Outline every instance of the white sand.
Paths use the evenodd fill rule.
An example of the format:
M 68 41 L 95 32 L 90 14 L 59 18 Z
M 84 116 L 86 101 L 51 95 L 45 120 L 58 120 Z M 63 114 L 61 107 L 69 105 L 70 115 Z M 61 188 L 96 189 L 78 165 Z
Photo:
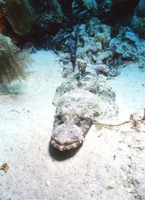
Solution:
M 89 132 L 83 145 L 73 156 L 72 152 L 67 152 L 62 155 L 49 149 L 49 144 L 55 111 L 55 107 L 51 103 L 57 87 L 62 81 L 62 69 L 53 53 L 44 51 L 40 51 L 33 55 L 34 61 L 30 75 L 27 83 L 22 82 L 15 92 L 15 94 L 0 93 L 0 165 L 7 162 L 10 168 L 7 173 L 0 171 L 0 200 L 85 200 L 122 200 L 145 199 L 145 127 L 141 124 L 141 131 L 136 131 L 130 128 L 130 124 L 110 130 L 104 128 L 97 132 L 94 125 Z M 117 96 L 117 101 L 120 111 L 120 121 L 128 120 L 131 113 L 138 110 L 142 112 L 145 105 L 145 70 L 143 73 L 137 66 L 133 65 L 123 69 L 121 75 L 108 81 L 112 86 Z

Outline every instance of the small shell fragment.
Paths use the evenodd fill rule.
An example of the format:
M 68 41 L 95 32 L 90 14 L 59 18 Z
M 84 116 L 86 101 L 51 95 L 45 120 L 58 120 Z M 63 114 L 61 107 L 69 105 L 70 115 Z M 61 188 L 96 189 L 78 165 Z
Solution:
M 4 164 L 0 166 L 0 170 L 3 170 L 6 174 L 9 169 L 9 167 L 7 163 L 4 163 Z
M 46 181 L 46 186 L 50 186 L 50 182 L 48 181 Z

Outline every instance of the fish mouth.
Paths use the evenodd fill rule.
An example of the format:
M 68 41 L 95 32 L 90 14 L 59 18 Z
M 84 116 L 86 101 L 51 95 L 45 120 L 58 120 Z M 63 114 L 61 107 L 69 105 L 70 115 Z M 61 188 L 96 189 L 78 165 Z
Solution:
M 73 149 L 77 147 L 83 143 L 83 140 L 79 140 L 71 142 L 67 143 L 69 142 L 63 143 L 63 144 L 53 138 L 52 138 L 50 143 L 51 143 L 52 146 L 60 151 L 65 151 Z

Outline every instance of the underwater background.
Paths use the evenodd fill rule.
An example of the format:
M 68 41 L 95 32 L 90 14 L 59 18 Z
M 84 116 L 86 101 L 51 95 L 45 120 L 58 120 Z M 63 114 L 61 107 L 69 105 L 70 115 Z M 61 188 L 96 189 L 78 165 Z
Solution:
M 14 0 L 0 0 L 0 200 L 47 200 L 75 200 L 101 200 L 145 200 L 145 194 L 145 76 L 145 0 Z
M 1 34 L 1 41 L 8 40 L 6 36 L 10 38 L 15 45 L 18 51 L 27 50 L 31 53 L 35 53 L 35 51 L 43 49 L 44 50 L 51 50 L 57 54 L 59 54 L 60 60 L 67 74 L 68 74 L 75 70 L 77 59 L 84 59 L 96 69 L 96 73 L 100 73 L 106 76 L 117 76 L 122 65 L 125 66 L 127 62 L 138 62 L 139 68 L 144 68 L 144 37 L 145 29 L 144 31 L 145 18 L 144 14 L 145 6 L 144 0 L 141 1 L 137 0 L 116 0 L 99 1 L 94 0 L 88 1 L 83 0 L 79 1 L 54 0 L 46 1 L 21 0 L 21 1 L 6 0 L 0 2 L 1 12 L 1 26 L 0 30 Z M 8 61 L 4 61 L 0 69 L 3 70 L 4 62 L 6 66 Z M 22 72 L 18 75 L 22 78 L 26 76 Z M 11 52 L 7 52 L 8 56 L 14 57 Z M 4 59 L 4 51 L 1 55 Z M 0 79 L 4 79 L 2 74 Z M 9 78 L 10 79 L 10 75 L 15 76 L 10 73 Z M 25 62 L 28 59 L 24 59 Z M 13 65 L 9 63 L 8 65 Z M 2 83 L 6 81 L 3 80 Z

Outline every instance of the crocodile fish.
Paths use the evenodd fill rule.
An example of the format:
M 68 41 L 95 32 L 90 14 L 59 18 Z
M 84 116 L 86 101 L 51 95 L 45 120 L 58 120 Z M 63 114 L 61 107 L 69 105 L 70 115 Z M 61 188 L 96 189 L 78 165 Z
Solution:
M 107 84 L 103 77 L 104 76 L 97 76 L 91 73 L 87 73 L 81 80 L 76 79 L 75 76 L 72 76 L 59 87 L 57 88 L 55 97 L 54 98 L 53 103 L 56 107 L 56 111 L 54 123 L 52 133 L 51 140 L 50 142 L 53 147 L 61 151 L 65 151 L 68 150 L 73 149 L 79 146 L 84 142 L 86 134 L 87 134 L 93 123 L 94 119 L 97 119 L 97 121 L 107 119 L 117 114 L 118 110 L 117 106 L 115 104 L 115 94 Z

